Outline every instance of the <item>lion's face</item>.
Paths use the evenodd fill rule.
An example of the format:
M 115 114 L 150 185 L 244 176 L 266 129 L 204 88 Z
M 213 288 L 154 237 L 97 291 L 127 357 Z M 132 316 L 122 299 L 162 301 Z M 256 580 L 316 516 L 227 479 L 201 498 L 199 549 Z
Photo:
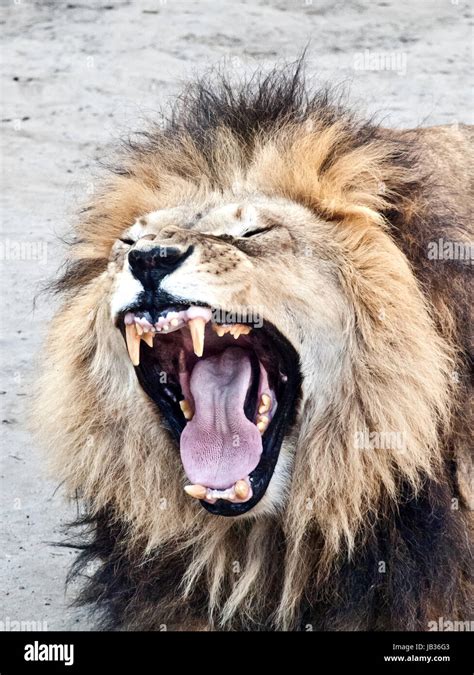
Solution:
M 113 245 L 108 272 L 112 277 L 110 304 L 112 330 L 124 334 L 123 357 L 131 360 L 142 389 L 156 403 L 157 433 L 167 433 L 158 426 L 163 419 L 176 444 L 188 481 L 186 492 L 213 514 L 236 516 L 247 512 L 258 513 L 281 506 L 288 491 L 296 442 L 295 426 L 301 427 L 302 411 L 311 416 L 324 409 L 329 390 L 334 391 L 344 366 L 345 339 L 349 313 L 325 236 L 324 223 L 304 207 L 285 199 L 215 200 L 199 208 L 187 205 L 144 214 Z

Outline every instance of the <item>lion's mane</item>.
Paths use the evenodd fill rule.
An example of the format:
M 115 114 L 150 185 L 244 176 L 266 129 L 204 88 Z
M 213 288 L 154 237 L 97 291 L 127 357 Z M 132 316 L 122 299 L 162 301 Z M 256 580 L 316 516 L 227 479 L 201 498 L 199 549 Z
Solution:
M 163 626 L 263 629 L 425 629 L 432 617 L 468 618 L 469 590 L 468 523 L 468 300 L 472 269 L 463 262 L 432 263 L 426 256 L 427 242 L 441 238 L 468 242 L 467 184 L 464 129 L 392 132 L 349 115 L 335 96 L 326 92 L 307 95 L 299 66 L 231 87 L 226 80 L 200 82 L 185 93 L 166 122 L 130 140 L 80 219 L 64 273 L 55 285 L 63 301 L 49 329 L 34 414 L 38 434 L 48 447 L 55 475 L 82 501 L 87 538 L 75 570 L 90 573 L 82 598 L 102 608 L 105 627 L 158 629 Z M 112 243 L 143 213 L 188 201 L 203 200 L 209 191 L 228 189 L 245 174 L 262 194 L 283 196 L 306 206 L 323 219 L 327 246 L 323 253 L 337 265 L 340 283 L 353 309 L 345 374 L 323 416 L 316 414 L 316 402 L 307 402 L 293 435 L 296 448 L 290 499 L 282 513 L 243 520 L 212 517 L 182 493 L 182 469 L 175 446 L 164 430 L 157 435 L 157 411 L 144 394 L 137 402 L 119 333 L 111 325 L 108 307 L 103 301 L 112 283 L 106 268 Z M 402 430 L 408 440 L 403 452 L 357 449 L 351 439 L 361 430 Z

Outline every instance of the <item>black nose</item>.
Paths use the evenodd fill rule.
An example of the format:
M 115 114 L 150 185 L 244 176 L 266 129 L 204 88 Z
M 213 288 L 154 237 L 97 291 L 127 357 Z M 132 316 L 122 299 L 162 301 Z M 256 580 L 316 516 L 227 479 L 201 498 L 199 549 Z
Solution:
M 133 274 L 142 281 L 145 281 L 147 277 L 156 278 L 170 273 L 176 269 L 192 253 L 193 247 L 191 246 L 184 250 L 177 247 L 165 246 L 157 246 L 150 249 L 144 250 L 137 249 L 131 250 L 128 256 L 129 263 Z

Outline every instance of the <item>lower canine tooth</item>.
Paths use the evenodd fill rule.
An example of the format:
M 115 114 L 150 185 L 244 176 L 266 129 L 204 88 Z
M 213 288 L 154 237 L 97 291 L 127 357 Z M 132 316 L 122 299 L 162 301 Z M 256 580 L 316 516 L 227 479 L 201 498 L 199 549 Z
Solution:
M 141 338 L 137 333 L 136 328 L 134 324 L 130 325 L 128 323 L 125 327 L 126 333 L 126 339 L 128 351 L 131 361 L 134 366 L 138 366 L 140 358 L 140 344 Z
M 178 403 L 180 407 L 186 420 L 190 420 L 194 417 L 194 413 L 190 404 L 186 399 L 183 400 Z
M 207 492 L 207 488 L 203 486 L 199 485 L 188 485 L 184 487 L 184 491 L 189 495 L 195 498 L 201 500 L 206 498 Z
M 201 357 L 203 353 L 204 345 L 204 336 L 206 321 L 200 317 L 189 319 L 188 324 L 191 334 L 193 345 L 193 349 L 196 356 Z
M 235 485 L 234 487 L 235 495 L 240 499 L 246 499 L 248 496 L 250 488 L 249 487 L 246 481 L 242 480 L 238 480 Z

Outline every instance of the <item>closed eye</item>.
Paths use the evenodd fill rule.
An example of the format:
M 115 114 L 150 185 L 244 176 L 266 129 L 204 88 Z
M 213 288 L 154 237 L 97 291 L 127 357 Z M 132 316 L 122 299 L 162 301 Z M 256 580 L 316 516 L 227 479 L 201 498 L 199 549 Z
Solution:
M 256 228 L 258 229 L 250 230 L 241 235 L 242 238 L 248 238 L 259 234 L 264 233 L 269 231 L 269 228 Z
M 125 244 L 131 246 L 135 244 L 135 242 L 133 239 L 125 238 L 120 238 L 120 241 Z

